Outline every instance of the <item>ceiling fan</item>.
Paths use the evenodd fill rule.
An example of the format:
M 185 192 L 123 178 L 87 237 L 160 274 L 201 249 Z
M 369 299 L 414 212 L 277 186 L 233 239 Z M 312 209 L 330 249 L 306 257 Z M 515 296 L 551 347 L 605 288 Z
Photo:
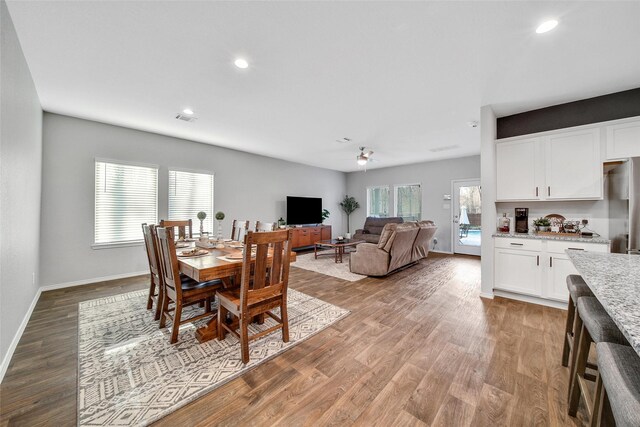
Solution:
M 369 151 L 365 153 L 364 151 L 366 147 L 362 146 L 364 147 L 359 147 L 360 151 L 360 154 L 356 157 L 358 165 L 363 166 L 367 164 L 368 162 L 373 160 L 371 157 L 373 153 L 374 152 L 369 150 Z

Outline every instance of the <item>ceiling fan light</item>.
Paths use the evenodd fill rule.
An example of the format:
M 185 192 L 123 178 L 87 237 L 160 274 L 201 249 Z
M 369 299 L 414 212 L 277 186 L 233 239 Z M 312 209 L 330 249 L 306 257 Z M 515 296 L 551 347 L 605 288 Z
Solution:
M 362 166 L 367 164 L 367 158 L 363 156 L 358 156 L 357 161 L 358 165 Z

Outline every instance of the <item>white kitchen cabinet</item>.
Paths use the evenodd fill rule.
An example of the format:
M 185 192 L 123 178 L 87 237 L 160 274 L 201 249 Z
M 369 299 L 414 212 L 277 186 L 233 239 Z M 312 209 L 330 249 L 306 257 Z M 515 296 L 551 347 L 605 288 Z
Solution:
M 640 120 L 608 126 L 606 128 L 606 159 L 611 160 L 622 159 L 630 157 L 636 157 L 640 156 Z
M 601 156 L 600 128 L 589 128 L 576 131 L 556 131 L 533 138 L 520 138 L 496 142 L 496 201 L 572 200 L 584 200 L 603 199 L 603 176 Z
M 517 249 L 496 248 L 495 253 L 495 287 L 498 288 L 522 294 L 537 296 L 541 294 L 541 279 L 540 258 L 540 253 L 532 251 Z
M 596 128 L 570 132 L 566 132 L 550 135 L 545 138 L 545 170 L 546 188 L 542 197 L 548 200 L 559 199 L 563 200 L 572 199 L 602 199 L 603 186 L 602 182 L 603 172 L 600 157 L 600 130 Z
M 597 243 L 551 240 L 515 238 L 495 238 L 494 263 L 495 270 L 494 289 L 498 291 L 506 291 L 510 293 L 524 295 L 554 302 L 567 302 L 569 297 L 566 285 L 566 277 L 570 274 L 578 274 L 565 251 L 570 250 L 584 250 L 596 252 L 609 252 L 609 244 Z
M 496 147 L 497 183 L 497 200 L 540 200 L 540 182 L 541 178 L 540 173 L 542 157 L 540 152 L 541 148 L 538 138 L 498 143 Z

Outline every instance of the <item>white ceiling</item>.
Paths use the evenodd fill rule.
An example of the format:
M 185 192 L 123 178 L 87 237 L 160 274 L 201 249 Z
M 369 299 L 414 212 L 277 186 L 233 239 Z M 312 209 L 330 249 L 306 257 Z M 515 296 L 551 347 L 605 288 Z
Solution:
M 154 132 L 343 171 L 357 170 L 355 159 L 360 144 L 374 151 L 378 161 L 368 167 L 383 167 L 480 153 L 479 130 L 468 127 L 467 122 L 479 119 L 480 106 L 491 104 L 499 116 L 640 86 L 640 2 L 515 2 L 237 2 L 135 1 L 67 2 L 7 1 L 44 110 Z M 560 26 L 545 35 L 534 34 L 537 24 L 550 16 L 560 19 Z M 189 106 L 199 118 L 194 124 L 175 120 L 174 115 Z M 251 62 L 247 70 L 237 69 L 232 62 L 239 55 Z M 429 149 L 454 145 L 459 148 L 434 152 Z M 354 140 L 347 145 L 335 141 L 344 136 Z

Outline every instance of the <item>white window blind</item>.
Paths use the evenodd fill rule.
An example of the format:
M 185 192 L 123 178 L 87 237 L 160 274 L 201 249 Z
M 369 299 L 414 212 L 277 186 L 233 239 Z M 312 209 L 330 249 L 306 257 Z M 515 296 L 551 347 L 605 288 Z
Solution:
M 143 240 L 141 223 L 157 224 L 157 168 L 107 162 L 95 160 L 95 244 L 103 244 L 129 242 Z
M 183 220 L 192 219 L 194 234 L 199 234 L 200 225 L 200 221 L 197 217 L 197 212 L 204 211 L 207 215 L 203 225 L 205 232 L 213 233 L 214 217 L 213 207 L 214 187 L 214 178 L 213 174 L 189 172 L 176 170 L 169 170 L 169 183 L 168 187 L 169 195 L 169 207 L 168 212 L 169 220 Z
M 380 186 L 378 187 L 371 187 L 367 188 L 367 216 L 372 217 L 388 217 L 389 201 L 389 186 Z

